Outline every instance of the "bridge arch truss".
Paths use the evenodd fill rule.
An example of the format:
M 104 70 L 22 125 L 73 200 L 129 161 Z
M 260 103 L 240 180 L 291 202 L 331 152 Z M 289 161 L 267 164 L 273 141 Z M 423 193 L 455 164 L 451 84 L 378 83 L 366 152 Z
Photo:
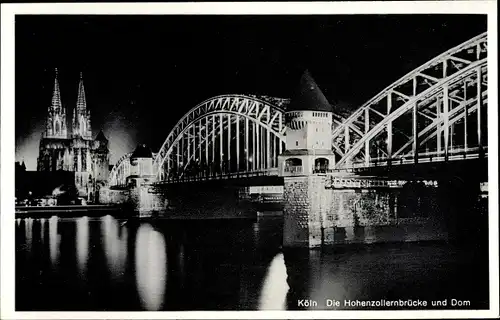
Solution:
M 133 153 L 127 153 L 121 157 L 116 163 L 113 167 L 110 173 L 108 180 L 108 185 L 112 187 L 122 187 L 126 186 L 126 180 L 129 175 L 130 177 L 131 171 L 130 158 Z
M 277 170 L 278 162 L 278 155 L 285 150 L 285 142 L 284 138 L 285 130 L 283 109 L 257 98 L 241 95 L 221 95 L 204 101 L 193 108 L 180 120 L 170 132 L 155 158 L 154 164 L 157 174 L 157 180 L 161 182 L 178 179 L 186 179 L 207 178 L 238 174 L 269 174 Z
M 404 76 L 363 105 L 341 124 L 334 127 L 333 134 L 332 148 L 336 154 L 336 168 L 365 167 L 384 165 L 438 161 L 472 158 L 487 155 L 487 105 L 488 101 L 487 88 L 487 34 L 484 33 L 445 52 Z

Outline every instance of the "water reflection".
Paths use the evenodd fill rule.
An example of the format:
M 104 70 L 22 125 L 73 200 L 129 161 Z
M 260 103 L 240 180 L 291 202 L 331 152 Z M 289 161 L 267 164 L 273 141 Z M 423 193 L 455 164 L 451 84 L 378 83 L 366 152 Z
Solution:
M 16 299 L 16 310 L 23 311 L 56 310 L 108 311 L 167 310 L 277 310 L 282 309 L 301 310 L 307 307 L 298 305 L 298 299 L 309 299 L 319 302 L 315 310 L 334 309 L 324 305 L 325 299 L 345 300 L 366 300 L 419 298 L 429 300 L 443 300 L 447 295 L 471 300 L 471 308 L 488 308 L 488 286 L 487 253 L 471 248 L 456 248 L 447 244 L 388 244 L 372 246 L 341 246 L 310 251 L 280 249 L 282 238 L 282 219 L 261 219 L 258 224 L 243 222 L 228 224 L 224 222 L 155 221 L 154 225 L 130 219 L 124 227 L 112 216 L 93 218 L 63 218 L 54 216 L 49 219 L 21 220 L 16 231 L 16 292 L 21 299 Z M 351 237 L 364 237 L 364 230 L 351 230 Z M 38 244 L 40 233 L 44 242 L 43 247 Z M 43 230 L 37 230 L 39 221 Z M 470 297 L 471 290 L 478 294 Z M 348 308 L 341 303 L 340 309 Z M 80 270 L 86 270 L 83 277 Z
M 259 244 L 260 232 L 260 226 L 259 222 L 255 222 L 254 224 L 253 222 L 252 228 L 253 232 L 253 236 L 254 244 L 257 245 Z
M 162 233 L 155 231 L 150 224 L 144 224 L 138 227 L 135 250 L 135 269 L 137 287 L 143 308 L 152 311 L 158 310 L 163 306 L 167 277 L 167 267 L 166 246 L 165 239 Z
M 78 267 L 79 271 L 82 275 L 86 273 L 88 257 L 89 243 L 89 220 L 87 216 L 76 219 L 76 239 L 77 259 Z
M 41 218 L 40 221 L 40 233 L 41 243 L 44 244 L 45 242 L 45 224 L 46 220 L 45 218 Z
M 59 218 L 56 216 L 52 216 L 49 220 L 49 243 L 50 257 L 52 265 L 54 266 L 58 263 L 59 255 L 59 251 L 60 237 L 58 234 L 58 222 Z
M 180 287 L 183 287 L 184 286 L 185 276 L 185 253 L 184 244 L 182 243 L 181 242 L 179 246 L 178 265 L 178 275 L 179 279 Z
M 109 269 L 113 278 L 117 279 L 123 276 L 127 260 L 127 242 L 128 234 L 126 226 L 120 228 L 118 220 L 109 215 L 102 218 L 101 229 L 103 236 L 103 242 L 106 260 Z
M 286 310 L 286 299 L 289 288 L 287 281 L 287 272 L 283 253 L 278 253 L 273 259 L 270 264 L 261 290 L 259 301 L 259 310 Z
M 324 303 L 325 299 L 333 299 L 341 301 L 344 299 L 354 298 L 350 295 L 354 292 L 358 292 L 357 282 L 358 280 L 352 277 L 352 265 L 345 262 L 335 261 L 335 255 L 325 255 L 320 251 L 314 250 L 309 252 L 309 258 L 308 262 L 310 267 L 309 272 L 309 277 L 308 281 L 309 293 L 307 296 L 313 300 L 318 302 L 320 307 L 325 307 Z M 310 306 L 309 309 L 318 309 L 314 306 Z
M 33 225 L 33 218 L 26 218 L 25 221 L 25 235 L 26 247 L 29 253 L 31 253 L 33 238 L 33 231 L 32 233 Z

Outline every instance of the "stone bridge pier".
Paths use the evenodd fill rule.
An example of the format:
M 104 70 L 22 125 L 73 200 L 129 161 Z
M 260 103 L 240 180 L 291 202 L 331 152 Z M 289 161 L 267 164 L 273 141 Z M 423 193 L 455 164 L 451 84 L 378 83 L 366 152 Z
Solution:
M 322 175 L 318 174 L 305 176 L 284 176 L 284 230 L 283 243 L 284 247 L 297 247 L 312 248 L 329 245 L 357 243 L 397 242 L 428 240 L 447 240 L 448 236 L 443 215 L 437 206 L 436 195 L 437 188 L 431 182 L 426 185 L 422 182 L 399 181 L 371 177 Z
M 130 196 L 130 203 L 133 207 L 132 209 L 140 215 L 138 216 L 149 216 L 155 213 L 160 213 L 164 211 L 167 206 L 167 201 L 165 197 L 162 192 L 158 191 L 152 184 L 143 184 L 133 188 L 129 190 Z

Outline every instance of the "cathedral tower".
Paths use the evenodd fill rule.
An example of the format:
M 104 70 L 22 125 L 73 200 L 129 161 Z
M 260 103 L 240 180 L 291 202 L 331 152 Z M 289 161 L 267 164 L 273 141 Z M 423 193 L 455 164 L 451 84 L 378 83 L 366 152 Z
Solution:
M 73 112 L 72 133 L 74 137 L 81 137 L 85 139 L 92 139 L 92 133 L 90 119 L 90 112 L 91 111 L 87 110 L 86 103 L 85 91 L 83 81 L 82 73 L 80 73 L 80 80 L 79 84 L 78 93 L 77 103 L 75 108 Z
M 60 138 L 64 139 L 67 138 L 66 112 L 62 105 L 59 85 L 58 80 L 58 73 L 56 67 L 55 72 L 55 79 L 53 92 L 51 105 L 48 109 L 48 113 L 46 123 L 46 128 L 44 136 L 47 138 Z
M 74 185 L 78 197 L 86 198 L 90 201 L 99 201 L 95 196 L 99 185 L 105 184 L 109 174 L 109 156 L 108 141 L 102 131 L 93 140 L 90 118 L 90 113 L 87 109 L 85 92 L 81 72 L 79 82 L 77 102 L 73 114 L 71 135 L 68 135 L 66 120 L 66 112 L 62 106 L 56 69 L 56 76 L 52 101 L 48 114 L 46 127 L 39 145 L 39 154 L 37 164 L 37 171 L 68 171 L 74 174 Z

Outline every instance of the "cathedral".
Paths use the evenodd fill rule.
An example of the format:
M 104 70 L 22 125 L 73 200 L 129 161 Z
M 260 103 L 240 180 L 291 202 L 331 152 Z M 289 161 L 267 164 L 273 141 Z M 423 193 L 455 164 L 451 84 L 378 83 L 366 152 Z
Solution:
M 105 184 L 109 174 L 109 156 L 108 141 L 101 130 L 94 139 L 91 128 L 90 113 L 87 109 L 85 92 L 82 74 L 80 73 L 77 102 L 72 114 L 71 131 L 68 130 L 68 124 L 66 116 L 66 110 L 61 101 L 60 91 L 56 68 L 56 73 L 51 105 L 48 109 L 45 129 L 40 141 L 37 165 L 37 171 L 65 171 L 74 172 L 74 179 L 77 195 L 93 202 L 97 202 L 96 196 L 100 187 Z

